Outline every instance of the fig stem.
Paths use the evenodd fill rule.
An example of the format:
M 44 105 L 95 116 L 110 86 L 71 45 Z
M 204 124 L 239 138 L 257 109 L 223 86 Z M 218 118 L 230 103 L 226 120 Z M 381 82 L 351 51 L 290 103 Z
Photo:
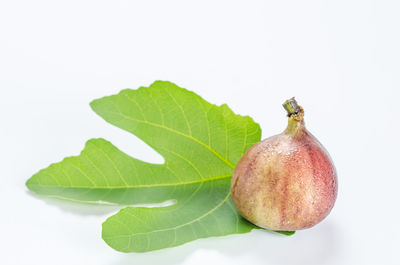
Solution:
M 294 97 L 292 97 L 284 102 L 283 105 L 287 112 L 288 120 L 288 125 L 285 131 L 287 134 L 294 135 L 301 135 L 301 134 L 305 129 L 303 117 L 304 115 L 304 111 L 302 107 L 297 104 L 297 102 Z
M 297 114 L 301 112 L 301 108 L 297 103 L 297 102 L 293 96 L 292 98 L 291 98 L 287 100 L 282 104 L 286 111 L 287 111 L 288 115 L 288 117 L 293 116 L 291 115 Z

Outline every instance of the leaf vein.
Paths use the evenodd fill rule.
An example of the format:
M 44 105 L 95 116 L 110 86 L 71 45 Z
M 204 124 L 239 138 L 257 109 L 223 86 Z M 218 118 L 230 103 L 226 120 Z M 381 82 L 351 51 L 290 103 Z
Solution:
M 226 163 L 230 168 L 234 169 L 235 167 L 232 163 L 225 158 L 209 145 L 208 145 L 196 138 L 192 136 L 176 130 L 166 126 L 154 123 L 144 120 L 140 120 L 127 116 L 120 112 L 104 111 L 110 113 L 119 115 L 126 119 L 127 119 L 140 123 L 144 123 L 149 125 L 152 126 L 167 130 L 171 132 L 185 137 L 192 140 L 197 143 L 201 145 L 207 149 L 220 159 L 222 161 Z

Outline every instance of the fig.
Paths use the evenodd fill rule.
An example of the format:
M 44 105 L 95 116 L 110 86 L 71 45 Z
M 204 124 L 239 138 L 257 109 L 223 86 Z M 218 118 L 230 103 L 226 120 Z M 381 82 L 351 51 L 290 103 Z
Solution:
M 283 231 L 288 231 L 304 229 L 311 227 L 322 221 L 329 213 L 333 207 L 337 196 L 337 179 L 335 167 L 327 151 L 315 137 L 306 129 L 304 121 L 304 109 L 298 105 L 295 99 L 291 98 L 282 104 L 288 113 L 288 126 L 283 133 L 267 138 L 257 143 L 246 151 L 235 168 L 231 182 L 231 192 L 233 201 L 240 214 L 246 219 L 257 226 L 270 230 Z

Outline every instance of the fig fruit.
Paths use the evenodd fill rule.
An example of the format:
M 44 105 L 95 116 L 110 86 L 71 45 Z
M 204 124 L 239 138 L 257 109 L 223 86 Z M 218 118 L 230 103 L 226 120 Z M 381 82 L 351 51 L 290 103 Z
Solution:
M 248 149 L 236 166 L 232 177 L 231 186 L 232 199 L 239 213 L 246 219 L 257 226 L 271 230 L 284 231 L 298 230 L 311 227 L 323 220 L 330 212 L 335 202 L 337 194 L 337 178 L 335 168 L 327 151 L 311 133 L 307 131 L 304 122 L 304 109 L 297 104 L 296 100 L 293 98 L 286 101 L 283 105 L 288 113 L 288 126 L 284 132 L 263 140 Z

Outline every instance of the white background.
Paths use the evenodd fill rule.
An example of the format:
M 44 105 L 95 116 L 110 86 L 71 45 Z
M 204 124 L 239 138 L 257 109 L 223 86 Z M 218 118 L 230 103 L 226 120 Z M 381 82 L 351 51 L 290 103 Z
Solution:
M 396 0 L 274 1 L 163 0 L 87 1 L 80 0 L 58 1 L 34 1 L 0 0 L 0 15 L 0 260 L 1 264 L 214 264 L 345 264 L 400 264 L 400 154 L 399 132 L 400 126 L 400 2 Z M 251 116 L 263 127 L 263 138 L 282 132 L 286 125 L 285 113 L 280 103 L 293 95 L 305 109 L 307 127 L 328 149 L 336 165 L 339 179 L 338 201 L 328 218 L 314 228 L 300 231 L 294 237 L 285 237 L 262 231 L 254 231 L 248 234 L 198 240 L 176 248 L 141 254 L 122 254 L 108 247 L 101 239 L 101 223 L 109 216 L 118 211 L 120 207 L 85 205 L 34 196 L 24 186 L 25 181 L 35 172 L 67 156 L 79 154 L 88 138 L 104 137 L 129 154 L 146 161 L 161 162 L 162 158 L 137 138 L 105 122 L 90 109 L 88 103 L 93 99 L 116 93 L 122 89 L 149 85 L 156 79 L 167 80 L 194 91 L 214 104 L 227 103 L 237 113 Z

